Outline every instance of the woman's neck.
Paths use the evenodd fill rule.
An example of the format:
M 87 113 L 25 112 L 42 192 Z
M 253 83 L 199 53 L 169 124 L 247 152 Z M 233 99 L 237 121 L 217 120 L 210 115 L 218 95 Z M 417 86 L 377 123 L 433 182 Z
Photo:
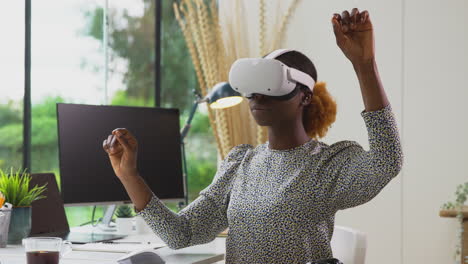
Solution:
M 302 124 L 296 126 L 292 125 L 291 126 L 285 125 L 278 127 L 268 127 L 268 132 L 269 148 L 277 150 L 282 150 L 294 148 L 298 146 L 302 145 L 310 140 L 310 138 L 307 134 Z

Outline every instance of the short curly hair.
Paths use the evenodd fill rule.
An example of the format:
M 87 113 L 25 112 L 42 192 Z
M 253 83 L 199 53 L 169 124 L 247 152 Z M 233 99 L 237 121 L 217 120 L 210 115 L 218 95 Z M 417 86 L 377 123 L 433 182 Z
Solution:
M 336 120 L 337 104 L 326 88 L 326 83 L 322 82 L 317 82 L 317 72 L 315 66 L 309 58 L 303 54 L 297 51 L 290 51 L 275 58 L 288 66 L 304 72 L 310 75 L 314 79 L 316 83 L 313 90 L 311 104 L 304 108 L 303 117 L 303 121 L 304 127 L 308 135 L 312 138 L 321 138 L 325 136 L 333 122 Z M 303 91 L 310 94 L 310 89 L 301 84 L 298 84 Z

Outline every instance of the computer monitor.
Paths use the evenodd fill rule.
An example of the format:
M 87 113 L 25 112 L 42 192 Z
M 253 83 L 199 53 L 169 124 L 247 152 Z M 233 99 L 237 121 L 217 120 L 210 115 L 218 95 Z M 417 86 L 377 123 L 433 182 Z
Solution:
M 61 194 L 66 205 L 82 205 L 113 204 L 126 202 L 130 200 L 123 186 L 114 173 L 107 154 L 103 149 L 103 140 L 116 128 L 126 128 L 138 139 L 138 159 L 137 166 L 139 172 L 154 193 L 162 200 L 169 200 L 184 201 L 184 182 L 182 170 L 181 141 L 180 136 L 179 113 L 178 109 L 157 108 L 149 107 L 105 106 L 58 103 L 57 108 Z

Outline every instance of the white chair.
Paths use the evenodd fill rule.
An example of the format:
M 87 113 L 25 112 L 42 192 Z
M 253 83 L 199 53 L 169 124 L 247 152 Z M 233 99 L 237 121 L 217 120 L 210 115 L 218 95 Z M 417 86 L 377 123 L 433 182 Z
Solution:
M 331 246 L 333 253 L 334 258 L 338 259 L 344 264 L 365 264 L 366 245 L 367 247 L 366 239 L 366 235 L 360 231 L 347 227 L 335 226 L 333 236 L 331 242 Z

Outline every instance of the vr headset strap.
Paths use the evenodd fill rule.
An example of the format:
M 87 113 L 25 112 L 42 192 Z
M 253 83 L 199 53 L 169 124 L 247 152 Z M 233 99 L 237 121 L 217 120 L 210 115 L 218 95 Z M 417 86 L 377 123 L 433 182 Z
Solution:
M 309 76 L 309 75 L 302 72 L 293 68 L 288 67 L 288 78 L 293 81 L 298 82 L 308 87 L 312 92 L 314 87 L 315 83 L 314 79 Z M 265 59 L 274 59 L 287 52 L 292 51 L 291 49 L 279 49 L 272 52 L 265 57 Z
M 293 81 L 296 82 L 298 82 L 308 87 L 313 93 L 313 89 L 315 85 L 315 83 L 314 79 L 307 74 L 306 74 L 301 71 L 297 70 L 293 68 L 289 68 L 288 71 L 288 78 Z
M 289 49 L 279 49 L 277 50 L 276 50 L 272 52 L 265 57 L 265 59 L 274 59 L 285 53 L 286 53 L 288 52 L 293 50 Z

